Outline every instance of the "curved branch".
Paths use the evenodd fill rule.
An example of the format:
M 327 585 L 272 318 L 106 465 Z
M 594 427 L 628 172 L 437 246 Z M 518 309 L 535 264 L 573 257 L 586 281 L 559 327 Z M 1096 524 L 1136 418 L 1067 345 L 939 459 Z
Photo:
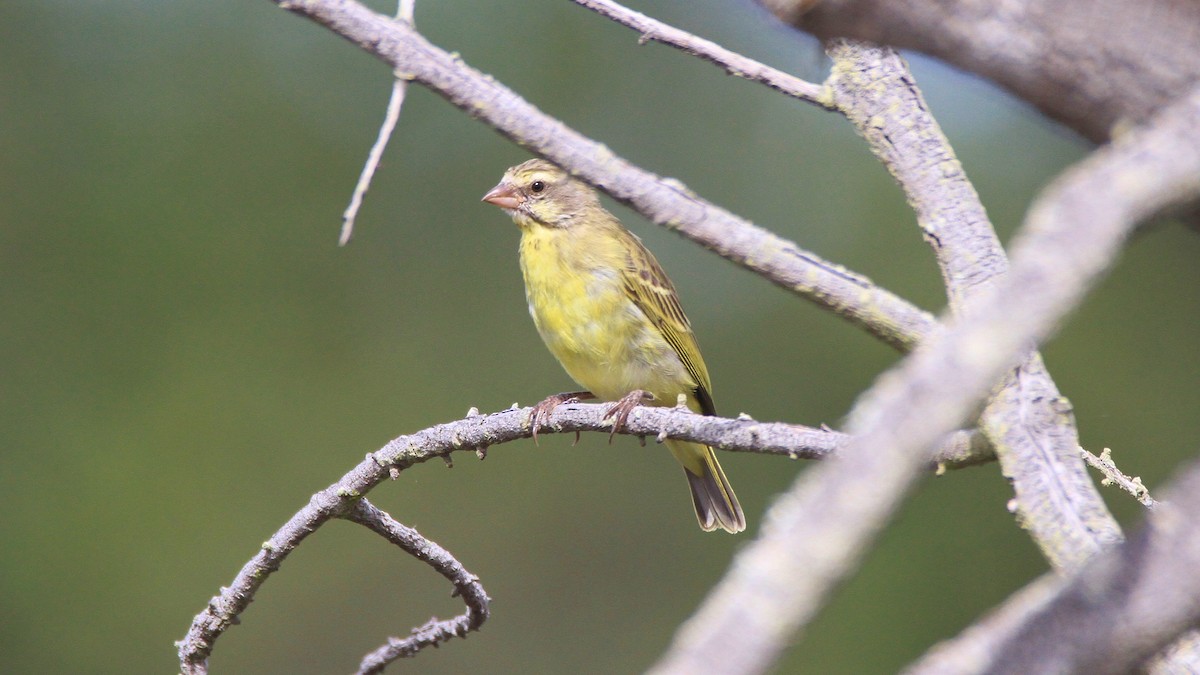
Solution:
M 897 348 L 907 351 L 933 328 L 932 316 L 860 275 L 828 261 L 697 196 L 677 180 L 662 178 L 632 165 L 601 144 L 582 135 L 545 114 L 494 79 L 464 64 L 461 59 L 431 44 L 411 26 L 376 13 L 352 0 L 271 0 L 286 9 L 312 19 L 392 65 L 402 76 L 415 80 L 517 143 L 550 159 L 634 209 L 653 222 L 673 230 L 728 259 L 813 302 L 831 310 Z
M 281 527 L 193 621 L 186 637 L 177 644 L 182 670 L 189 675 L 207 672 L 206 661 L 217 638 L 236 622 L 266 580 L 307 536 L 334 517 L 359 521 L 430 564 L 453 583 L 467 601 L 466 625 L 476 629 L 487 615 L 486 595 L 473 576 L 443 551 L 414 543 L 420 535 L 363 502 L 364 496 L 383 481 L 412 466 L 456 452 L 471 451 L 483 456 L 490 446 L 532 437 L 528 424 L 531 408 L 515 408 L 483 416 L 473 410 L 466 418 L 393 439 L 331 485 L 313 496 L 310 502 Z M 722 449 L 808 459 L 826 459 L 848 443 L 849 436 L 835 431 L 780 423 L 764 423 L 743 416 L 736 419 L 702 416 L 683 408 L 638 407 L 632 411 L 619 433 L 643 437 L 672 438 L 702 442 Z M 539 434 L 591 431 L 610 433 L 609 405 L 575 403 L 557 407 Z M 959 431 L 946 436 L 926 467 L 935 470 L 968 466 L 990 460 L 990 450 L 977 434 Z M 398 650 L 434 643 L 431 637 L 383 647 L 363 662 L 365 667 Z
M 364 659 L 360 673 L 378 673 L 391 660 L 410 655 L 427 646 L 435 646 L 452 636 L 464 637 L 467 631 L 477 630 L 488 615 L 488 598 L 478 580 L 445 550 L 366 502 L 361 496 L 389 475 L 377 462 L 369 460 L 362 463 L 336 483 L 313 496 L 310 502 L 281 527 L 241 569 L 229 587 L 224 587 L 194 619 L 186 636 L 176 644 L 182 672 L 186 675 L 202 675 L 208 672 L 207 662 L 217 639 L 230 627 L 238 622 L 239 615 L 247 608 L 261 586 L 304 539 L 333 518 L 343 518 L 362 524 L 433 568 L 455 584 L 455 594 L 464 598 L 467 608 L 465 615 L 441 623 L 433 619 L 404 640 L 393 640 Z
M 432 619 L 403 639 L 394 639 L 366 656 L 361 663 L 358 671 L 359 675 L 372 675 L 382 672 L 386 665 L 400 658 L 414 656 L 420 649 L 430 646 L 435 647 L 454 637 L 465 638 L 468 633 L 478 629 L 489 616 L 489 598 L 476 577 L 470 573 L 446 550 L 422 536 L 414 529 L 400 523 L 362 498 L 344 515 L 345 519 L 361 524 L 402 549 L 412 556 L 431 566 L 455 586 L 454 595 L 463 597 L 468 610 L 463 614 L 448 620 Z
M 968 311 L 931 337 L 860 399 L 850 417 L 851 443 L 836 458 L 805 473 L 769 510 L 760 537 L 739 553 L 727 575 L 680 631 L 654 672 L 689 673 L 706 670 L 728 673 L 763 672 L 813 615 L 833 586 L 853 570 L 867 542 L 881 527 L 915 479 L 924 449 L 947 430 L 961 424 L 1002 374 L 1020 362 L 1037 341 L 1047 338 L 1063 315 L 1075 306 L 1113 261 L 1127 236 L 1141 220 L 1200 192 L 1200 90 L 1155 117 L 1153 124 L 1133 131 L 1094 153 L 1059 178 L 1032 208 L 1014 246 L 1009 275 L 968 303 Z

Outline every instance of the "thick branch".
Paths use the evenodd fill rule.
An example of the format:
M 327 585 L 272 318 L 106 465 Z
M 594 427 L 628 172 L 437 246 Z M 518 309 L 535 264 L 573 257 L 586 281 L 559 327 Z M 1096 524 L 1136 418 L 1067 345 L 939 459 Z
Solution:
M 426 86 L 522 146 L 547 157 L 631 207 L 655 223 L 673 229 L 713 251 L 818 304 L 828 308 L 898 348 L 909 349 L 934 326 L 930 315 L 861 276 L 838 266 L 695 195 L 678 181 L 662 178 L 628 163 L 603 145 L 585 137 L 553 119 L 499 83 L 428 42 L 409 25 L 375 13 L 352 0 L 274 0 L 279 6 L 310 18 L 391 64 L 398 72 Z
M 759 0 L 779 16 L 822 39 L 846 37 L 925 52 L 959 68 L 988 78 L 1094 142 L 1108 140 L 1117 126 L 1139 124 L 1200 80 L 1200 27 L 1200 4 L 1190 0 L 975 0 Z
M 964 312 L 972 299 L 1007 273 L 1008 261 L 985 210 L 943 132 L 930 112 L 903 59 L 890 49 L 839 41 L 829 47 L 835 65 L 829 83 L 834 103 L 843 111 L 904 190 L 926 239 L 934 251 L 946 285 L 952 312 Z M 1019 519 L 1055 567 L 1072 567 L 1087 559 L 1102 546 L 1119 540 L 1122 534 L 1089 477 L 1078 453 L 1078 436 L 1070 406 L 1044 368 L 1040 355 L 1034 353 L 1006 377 L 980 417 L 980 425 L 995 448 L 1005 475 L 1013 482 Z
M 1070 580 L 1047 575 L 1010 599 L 1003 607 L 953 641 L 940 646 L 905 672 L 911 675 L 933 675 L 963 672 L 1021 674 L 1035 672 L 1060 673 L 1125 673 L 1132 672 L 1186 629 L 1200 622 L 1200 522 L 1200 463 L 1196 463 L 1166 490 L 1161 506 L 1149 513 L 1146 523 L 1119 547 L 1097 554 Z M 1195 662 L 1174 662 L 1174 669 L 1164 667 L 1164 672 L 1195 672 Z M 1186 645 L 1194 652 L 1196 636 L 1193 632 Z
M 1046 659 L 1044 669 L 1059 672 L 1095 672 L 1081 664 L 1095 657 L 1124 670 L 1142 660 L 1180 633 L 1179 612 L 1187 612 L 1188 603 L 1197 603 L 1200 590 L 1166 579 L 1181 597 L 1171 598 L 1158 618 L 1145 616 L 1130 624 L 1127 611 L 1155 612 L 1162 593 L 1145 596 L 1151 603 L 1143 606 L 1132 600 L 1154 586 L 1140 587 L 1135 595 L 1129 587 L 1149 580 L 1141 578 L 1155 569 L 1149 560 L 1141 572 L 1124 568 L 1122 574 L 1108 575 L 1114 564 L 1134 564 L 1126 557 L 1141 558 L 1147 546 L 1145 530 L 1116 552 L 1103 553 L 1081 570 L 1072 582 L 1076 595 L 1061 597 L 1053 610 L 1043 610 L 1046 598 L 1031 602 L 1027 593 L 1012 599 L 1002 610 L 928 655 L 913 672 L 938 673 L 956 663 L 974 663 L 973 670 L 983 671 L 986 663 L 999 672 L 1019 672 L 1029 653 Z M 1039 240 L 1052 241 L 1059 248 L 1072 245 L 1068 232 L 1055 232 L 1058 220 L 1095 218 L 1098 232 L 1112 226 L 1114 220 L 1135 220 L 1200 191 L 1200 88 L 1155 117 L 1153 124 L 1100 151 L 1053 186 L 1056 200 L 1045 202 L 1030 216 L 1039 233 L 1021 248 L 1038 256 Z M 1150 666 L 1155 673 L 1193 672 L 1200 664 L 1200 635 L 1193 631 Z M 1063 618 L 1072 611 L 1096 611 L 1082 626 L 1090 633 L 1087 638 L 1074 633 L 1076 626 Z M 1181 538 L 1169 546 L 1200 547 L 1200 536 L 1194 532 L 1175 535 Z M 1015 636 L 1029 636 L 1031 630 L 1045 631 L 1037 637 L 1041 651 L 1032 650 Z M 1112 638 L 1108 630 L 1115 625 L 1128 632 L 1123 643 Z M 1175 492 L 1193 500 L 1200 485 Z M 1105 644 L 1091 641 L 1092 630 L 1100 641 L 1114 639 L 1116 654 Z M 1170 526 L 1172 515 L 1159 522 L 1161 504 L 1150 520 Z M 1079 602 L 1082 592 L 1090 610 L 1070 604 Z M 1195 468 L 1183 484 L 1198 480 Z M 1194 583 L 1196 565 L 1186 568 Z M 1066 658 L 1076 666 L 1057 666 Z M 1158 573 L 1171 574 L 1169 568 Z
M 1036 342 L 1047 337 L 1060 319 L 1113 262 L 1125 238 L 1140 221 L 1200 190 L 1200 91 L 1195 93 L 1155 118 L 1154 126 L 1129 132 L 1110 147 L 1102 148 L 1061 177 L 1031 209 L 1014 248 L 1010 273 L 1002 282 L 969 301 L 966 316 L 951 321 L 945 331 L 934 334 L 895 370 L 883 376 L 854 409 L 849 427 L 855 438 L 836 458 L 805 473 L 769 511 L 760 537 L 737 556 L 730 571 L 679 633 L 655 673 L 690 673 L 705 670 L 727 673 L 762 673 L 813 615 L 831 588 L 853 570 L 868 540 L 880 529 L 916 477 L 923 449 L 948 430 L 962 423 L 1001 375 L 1021 361 Z

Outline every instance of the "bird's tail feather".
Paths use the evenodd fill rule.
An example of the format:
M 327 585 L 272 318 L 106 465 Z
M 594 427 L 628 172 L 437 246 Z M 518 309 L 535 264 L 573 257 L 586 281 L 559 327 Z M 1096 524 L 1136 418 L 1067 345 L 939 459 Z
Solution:
M 683 466 L 691 490 L 693 502 L 700 527 L 707 532 L 719 528 L 731 533 L 742 532 L 746 526 L 745 518 L 741 507 L 712 449 L 706 445 L 668 440 L 668 447 Z

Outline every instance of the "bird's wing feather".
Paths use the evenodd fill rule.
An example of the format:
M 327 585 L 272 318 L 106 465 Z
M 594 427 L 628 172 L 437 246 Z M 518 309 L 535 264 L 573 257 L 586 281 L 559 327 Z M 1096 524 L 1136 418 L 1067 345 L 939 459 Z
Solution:
M 704 414 L 715 415 L 716 411 L 711 396 L 711 386 L 708 373 L 687 317 L 684 313 L 673 285 L 653 256 L 637 237 L 626 232 L 630 242 L 623 272 L 623 283 L 626 293 L 639 309 L 646 315 L 679 357 L 691 377 L 697 384 L 694 394 Z

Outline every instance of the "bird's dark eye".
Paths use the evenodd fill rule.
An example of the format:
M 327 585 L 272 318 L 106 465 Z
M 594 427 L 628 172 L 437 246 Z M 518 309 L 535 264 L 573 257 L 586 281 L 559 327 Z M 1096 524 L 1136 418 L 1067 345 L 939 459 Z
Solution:
M 531 183 L 530 188 L 534 193 L 539 193 L 543 191 L 546 186 L 546 182 L 539 180 L 537 180 Z

